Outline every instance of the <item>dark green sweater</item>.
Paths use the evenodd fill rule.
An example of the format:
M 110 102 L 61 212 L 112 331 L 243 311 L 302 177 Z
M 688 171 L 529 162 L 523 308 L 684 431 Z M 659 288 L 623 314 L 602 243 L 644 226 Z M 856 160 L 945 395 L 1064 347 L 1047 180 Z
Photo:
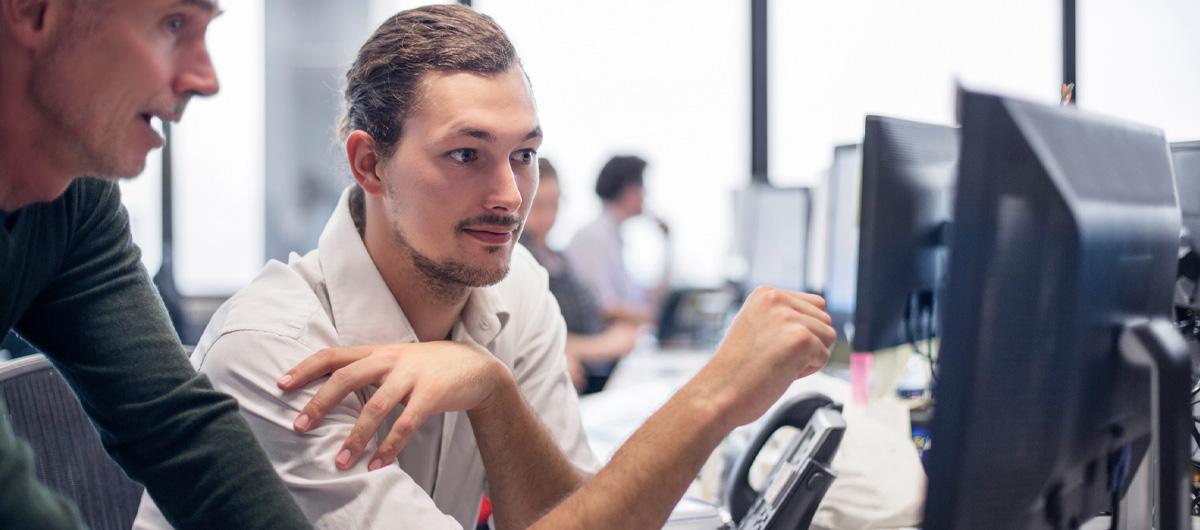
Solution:
M 54 202 L 32 205 L 6 214 L 0 222 L 0 335 L 12 327 L 47 355 L 74 389 L 108 451 L 132 479 L 142 482 L 170 522 L 178 528 L 306 528 L 310 526 L 274 471 L 239 414 L 234 399 L 214 390 L 206 378 L 193 370 L 140 261 L 140 253 L 131 240 L 128 219 L 115 184 L 93 179 L 80 179 Z M 0 528 L 63 527 L 78 516 L 35 481 L 28 448 L 14 440 L 6 423 L 0 426 Z

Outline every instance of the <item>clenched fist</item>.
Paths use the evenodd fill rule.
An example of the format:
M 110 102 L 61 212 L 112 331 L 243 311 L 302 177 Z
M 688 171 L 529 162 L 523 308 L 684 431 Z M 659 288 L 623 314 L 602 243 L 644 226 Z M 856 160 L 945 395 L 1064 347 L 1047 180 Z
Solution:
M 689 384 L 694 391 L 707 393 L 721 412 L 730 429 L 753 421 L 763 414 L 782 394 L 794 380 L 815 373 L 829 361 L 829 349 L 837 337 L 829 316 L 825 311 L 825 299 L 815 295 L 760 286 L 748 298 L 734 320 L 713 358 Z

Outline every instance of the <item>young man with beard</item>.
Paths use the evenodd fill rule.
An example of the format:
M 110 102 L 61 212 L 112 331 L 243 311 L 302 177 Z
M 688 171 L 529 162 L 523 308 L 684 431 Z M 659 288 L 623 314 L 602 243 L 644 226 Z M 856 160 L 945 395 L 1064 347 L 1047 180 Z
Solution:
M 490 495 L 498 528 L 646 528 L 660 526 L 710 452 L 732 428 L 760 416 L 794 379 L 815 372 L 827 361 L 834 334 L 819 297 L 762 288 L 751 296 L 713 359 L 598 472 L 582 431 L 576 397 L 566 372 L 563 351 L 566 331 L 543 270 L 517 241 L 538 185 L 536 152 L 543 138 L 529 83 L 507 35 L 490 19 L 464 7 L 442 5 L 405 11 L 389 19 L 365 42 L 347 76 L 347 114 L 341 132 L 354 182 L 343 194 L 314 251 L 271 264 L 218 311 L 194 353 L 192 363 L 240 401 L 243 413 L 309 519 L 321 528 L 468 528 L 474 526 L 481 494 Z M 135 528 L 165 528 L 152 503 L 145 497 Z M 323 385 L 306 384 L 331 373 Z
M 128 221 L 114 178 L 140 174 L 148 151 L 163 145 L 150 119 L 179 120 L 190 97 L 215 94 L 219 87 L 204 43 L 208 23 L 220 13 L 215 0 L 0 0 L 0 336 L 13 328 L 47 355 L 74 389 L 112 457 L 162 505 L 170 520 L 179 528 L 301 528 L 308 525 L 252 437 L 231 398 L 216 391 L 191 368 L 131 240 Z M 15 438 L 0 404 L 0 528 L 82 528 L 76 509 L 35 481 L 31 450 Z

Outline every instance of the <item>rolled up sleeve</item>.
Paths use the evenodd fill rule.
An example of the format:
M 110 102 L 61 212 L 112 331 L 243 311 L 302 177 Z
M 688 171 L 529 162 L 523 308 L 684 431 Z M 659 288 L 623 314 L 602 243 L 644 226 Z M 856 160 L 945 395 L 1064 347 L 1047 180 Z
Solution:
M 543 296 L 532 297 L 531 304 L 522 315 L 523 328 L 518 341 L 522 346 L 523 353 L 513 365 L 514 376 L 525 398 L 536 412 L 550 434 L 574 465 L 587 473 L 595 473 L 599 466 L 583 431 L 577 394 L 566 369 L 565 345 L 567 330 L 557 302 L 545 286 L 540 286 Z

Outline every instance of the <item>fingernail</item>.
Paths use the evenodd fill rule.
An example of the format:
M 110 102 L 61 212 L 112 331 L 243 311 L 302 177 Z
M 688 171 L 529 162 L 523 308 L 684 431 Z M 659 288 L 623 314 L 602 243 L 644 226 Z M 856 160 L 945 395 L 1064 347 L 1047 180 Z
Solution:
M 349 449 L 344 449 L 336 456 L 336 463 L 341 466 L 346 466 L 349 462 L 351 457 L 351 453 Z
M 378 458 L 372 460 L 368 466 L 368 471 L 374 471 L 378 469 L 383 466 L 382 460 Z
M 291 383 L 294 377 L 290 374 L 286 374 L 277 381 L 278 385 L 285 386 Z
M 306 414 L 301 414 L 294 422 L 294 426 L 296 430 L 306 430 L 309 426 L 311 421 L 310 417 Z

